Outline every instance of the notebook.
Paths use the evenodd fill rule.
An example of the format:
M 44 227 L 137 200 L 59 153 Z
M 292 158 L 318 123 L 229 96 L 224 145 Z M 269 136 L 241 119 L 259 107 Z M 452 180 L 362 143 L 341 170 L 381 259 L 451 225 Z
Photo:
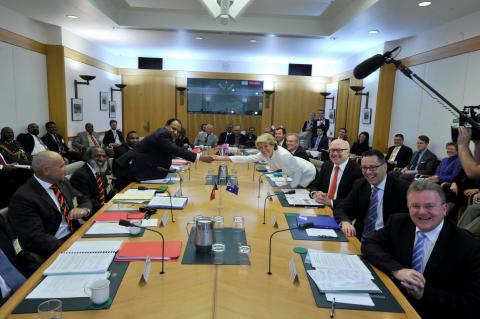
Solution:
M 297 224 L 300 226 L 306 223 L 310 223 L 311 221 L 314 225 L 314 228 L 337 229 L 341 228 L 340 227 L 333 217 L 327 216 L 309 216 L 299 215 L 297 218 Z
M 168 209 L 171 207 L 178 210 L 180 209 L 184 209 L 187 205 L 188 199 L 187 197 L 161 196 L 156 196 L 151 200 L 147 206 L 152 208 L 161 209 Z
M 132 261 L 145 260 L 149 258 L 153 261 L 157 261 L 161 260 L 162 254 L 162 241 L 155 241 L 153 242 L 131 242 L 125 243 L 117 254 L 115 258 L 116 261 Z M 179 258 L 181 251 L 182 241 L 165 241 L 165 260 L 175 260 Z
M 140 212 L 128 213 L 130 212 L 105 212 L 95 215 L 94 219 L 95 221 L 104 222 L 117 222 L 121 219 L 128 220 L 138 220 L 143 219 L 145 214 Z

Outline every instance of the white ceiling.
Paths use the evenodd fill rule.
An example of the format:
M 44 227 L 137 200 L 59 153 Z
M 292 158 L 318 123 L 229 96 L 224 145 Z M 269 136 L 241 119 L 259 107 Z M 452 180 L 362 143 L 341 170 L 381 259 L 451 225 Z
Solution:
M 35 20 L 59 26 L 92 42 L 117 55 L 160 57 L 166 58 L 258 62 L 316 63 L 325 64 L 332 63 L 380 45 L 387 41 L 396 40 L 414 35 L 463 16 L 480 10 L 480 0 L 432 0 L 432 6 L 421 8 L 417 6 L 419 0 L 255 0 L 234 23 L 223 25 L 213 19 L 199 0 L 0 0 L 0 4 Z M 366 32 L 372 29 L 378 29 L 380 33 L 372 36 Z M 66 18 L 67 13 L 77 15 L 78 19 L 74 20 Z M 253 38 L 257 43 L 250 43 Z

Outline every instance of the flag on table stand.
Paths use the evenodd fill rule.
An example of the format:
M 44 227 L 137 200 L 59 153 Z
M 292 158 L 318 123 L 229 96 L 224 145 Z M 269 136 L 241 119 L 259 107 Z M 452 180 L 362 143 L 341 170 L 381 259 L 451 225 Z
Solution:
M 215 183 L 212 189 L 210 196 L 210 200 L 214 200 L 215 198 L 215 191 L 218 190 L 218 187 L 216 183 Z
M 229 180 L 227 184 L 226 185 L 226 191 L 233 193 L 233 194 L 238 195 L 239 188 L 238 185 L 233 184 L 233 183 Z

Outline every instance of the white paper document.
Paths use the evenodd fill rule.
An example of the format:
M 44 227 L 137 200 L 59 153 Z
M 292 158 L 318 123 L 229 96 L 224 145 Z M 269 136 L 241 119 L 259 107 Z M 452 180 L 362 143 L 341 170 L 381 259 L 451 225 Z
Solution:
M 309 255 L 312 267 L 317 268 L 329 268 L 349 270 L 353 271 L 358 270 L 370 275 L 371 277 L 371 273 L 369 270 L 357 255 L 344 254 L 336 253 L 327 253 L 312 249 L 308 249 L 308 255 Z
M 375 306 L 372 299 L 368 293 L 326 293 L 326 299 L 331 302 L 333 301 L 333 298 L 335 298 L 335 302 L 342 303 L 359 305 L 368 306 Z
M 96 235 L 117 234 L 129 234 L 129 232 L 128 227 L 122 226 L 117 223 L 119 222 L 95 222 L 88 230 L 85 234 L 88 235 Z
M 188 201 L 188 197 L 178 197 L 160 196 L 156 196 L 149 202 L 148 207 L 161 208 L 168 208 L 172 207 L 174 209 L 184 209 Z
M 305 195 L 309 196 L 310 192 L 306 189 L 302 189 L 300 188 L 298 189 L 282 189 L 281 191 L 285 193 L 292 191 L 296 191 L 295 192 L 294 194 L 285 194 L 286 197 L 296 197 L 301 195 Z
M 310 228 L 306 229 L 307 236 L 318 237 L 329 237 L 336 238 L 338 237 L 336 232 L 332 229 L 323 229 Z
M 351 271 L 328 269 L 319 270 L 319 269 L 307 271 L 308 275 L 313 279 L 318 288 L 322 292 L 381 292 L 377 285 L 364 274 L 360 271 L 355 272 Z
M 63 298 L 72 298 L 87 297 L 83 288 L 89 283 L 97 280 L 108 279 L 110 272 L 100 274 L 68 275 L 47 276 L 25 299 L 34 299 L 38 298 L 40 299 Z
M 116 253 L 61 253 L 55 260 L 44 272 L 46 276 L 50 275 L 69 274 L 91 274 L 95 273 L 99 274 L 107 272 L 108 269 Z
M 122 244 L 122 240 L 107 240 L 103 241 L 97 240 L 94 241 L 90 240 L 83 240 L 74 242 L 70 248 L 65 252 L 67 253 L 90 252 L 115 252 L 119 250 Z
M 146 227 L 156 227 L 158 224 L 158 219 L 143 219 L 142 222 L 141 226 Z

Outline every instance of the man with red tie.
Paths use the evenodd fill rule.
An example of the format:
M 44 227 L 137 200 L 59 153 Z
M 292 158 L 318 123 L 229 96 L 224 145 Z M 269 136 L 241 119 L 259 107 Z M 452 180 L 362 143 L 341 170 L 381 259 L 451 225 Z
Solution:
M 32 161 L 33 176 L 14 193 L 9 205 L 9 219 L 14 230 L 18 235 L 21 243 L 26 249 L 38 254 L 47 259 L 78 227 L 78 219 L 88 216 L 92 207 L 90 200 L 72 187 L 69 181 L 65 179 L 66 165 L 61 155 L 51 151 L 45 151 L 37 154 Z
M 85 153 L 86 163 L 71 176 L 70 181 L 71 185 L 77 190 L 88 197 L 92 203 L 92 213 L 94 213 L 100 209 L 105 203 L 113 197 L 115 193 L 105 174 L 107 167 L 107 155 L 104 149 L 98 146 L 89 148 Z
M 352 188 L 353 182 L 357 179 L 362 177 L 361 171 L 358 165 L 355 161 L 349 159 L 349 154 L 350 147 L 348 142 L 340 139 L 332 141 L 329 147 L 329 154 L 330 160 L 324 163 L 317 177 L 311 185 L 311 195 L 317 202 L 326 204 L 334 208 L 340 203 L 342 199 L 346 197 Z
M 77 148 L 79 151 L 84 152 L 90 147 L 97 146 L 101 146 L 101 140 L 99 136 L 99 134 L 94 131 L 94 127 L 92 123 L 86 123 L 85 127 L 85 131 L 83 132 L 78 133 L 76 139 L 72 142 L 73 147 Z

